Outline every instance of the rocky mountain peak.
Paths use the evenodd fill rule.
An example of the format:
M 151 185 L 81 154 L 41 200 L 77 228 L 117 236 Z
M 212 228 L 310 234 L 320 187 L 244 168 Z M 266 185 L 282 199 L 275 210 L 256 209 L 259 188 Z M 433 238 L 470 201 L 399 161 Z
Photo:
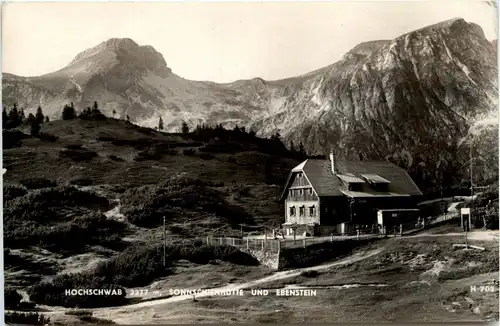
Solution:
M 148 45 L 140 46 L 136 42 L 129 38 L 112 38 L 96 46 L 79 53 L 69 65 L 79 65 L 83 62 L 91 62 L 89 63 L 101 62 L 99 66 L 103 66 L 103 62 L 113 63 L 123 63 L 130 67 L 130 66 L 134 66 L 138 68 L 147 69 L 157 73 L 163 74 L 171 72 L 162 54 L 155 50 L 152 46 Z

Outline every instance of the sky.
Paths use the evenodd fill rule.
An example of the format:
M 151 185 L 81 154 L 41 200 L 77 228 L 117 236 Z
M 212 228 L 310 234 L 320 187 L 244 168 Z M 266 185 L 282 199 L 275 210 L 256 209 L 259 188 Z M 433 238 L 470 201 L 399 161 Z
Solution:
M 226 82 L 257 77 L 272 80 L 300 75 L 334 63 L 353 47 L 361 42 L 383 39 L 392 39 L 407 32 L 451 18 L 461 17 L 482 27 L 488 40 L 497 39 L 498 21 L 495 9 L 481 1 L 471 0 L 443 0 L 407 1 L 391 1 L 269 2 L 151 2 L 39 3 L 29 2 L 2 4 L 2 71 L 22 76 L 36 76 L 55 71 L 67 65 L 79 52 L 112 38 L 130 38 L 142 45 L 151 45 L 163 55 L 168 65 L 175 74 L 187 79 Z

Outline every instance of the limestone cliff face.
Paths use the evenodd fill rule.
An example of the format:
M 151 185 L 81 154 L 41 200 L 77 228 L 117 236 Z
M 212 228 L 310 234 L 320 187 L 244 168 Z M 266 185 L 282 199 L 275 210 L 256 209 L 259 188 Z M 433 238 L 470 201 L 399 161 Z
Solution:
M 379 40 L 360 44 L 344 55 L 339 62 L 304 75 L 277 81 L 266 81 L 259 78 L 224 84 L 186 80 L 174 74 L 167 65 L 162 55 L 150 46 L 141 46 L 129 39 L 111 39 L 81 53 L 65 68 L 44 76 L 27 78 L 4 74 L 3 79 L 3 103 L 8 106 L 16 102 L 22 108 L 35 108 L 39 105 L 54 118 L 59 117 L 63 103 L 73 101 L 78 109 L 99 101 L 102 111 L 110 115 L 113 109 L 123 118 L 128 115 L 133 122 L 145 126 L 156 126 L 161 115 L 168 131 L 178 131 L 183 120 L 193 126 L 200 123 L 221 124 L 231 127 L 236 124 L 248 126 L 264 137 L 279 131 L 285 143 L 303 143 L 309 154 L 323 154 L 332 147 L 339 155 L 378 159 L 387 158 L 407 167 L 414 174 L 423 174 L 427 179 L 446 178 L 441 171 L 459 169 L 468 154 L 468 143 L 487 134 L 492 135 L 498 127 L 497 118 L 498 88 L 497 43 L 486 39 L 480 27 L 460 19 L 454 19 L 423 28 L 390 40 Z M 476 150 L 486 152 L 484 142 L 477 141 Z M 482 132 L 471 132 L 479 128 Z

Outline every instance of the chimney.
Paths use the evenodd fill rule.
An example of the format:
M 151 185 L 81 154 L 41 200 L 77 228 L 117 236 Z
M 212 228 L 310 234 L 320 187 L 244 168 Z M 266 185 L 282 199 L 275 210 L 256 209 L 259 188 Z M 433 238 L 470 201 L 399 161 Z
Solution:
M 335 157 L 332 150 L 329 155 L 331 165 L 331 169 L 333 174 L 336 174 L 335 159 Z

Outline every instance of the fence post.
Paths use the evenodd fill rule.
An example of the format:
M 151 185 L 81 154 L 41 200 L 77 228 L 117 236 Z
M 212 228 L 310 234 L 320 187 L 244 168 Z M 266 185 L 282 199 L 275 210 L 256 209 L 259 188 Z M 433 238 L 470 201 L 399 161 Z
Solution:
M 403 234 L 403 226 L 404 225 L 400 224 L 400 236 L 404 235 Z
M 264 251 L 264 245 L 265 243 L 262 239 L 261 241 L 261 245 L 263 253 Z
M 232 245 L 235 246 L 235 238 L 232 238 Z
M 224 244 L 223 243 L 223 238 L 222 237 L 218 238 L 220 239 L 220 245 Z
M 304 237 L 303 242 L 303 246 L 305 249 L 306 245 L 306 240 Z
M 422 221 L 422 228 L 425 228 L 426 224 L 426 218 L 424 217 Z
M 334 240 L 334 237 L 332 232 L 331 234 L 331 242 L 335 241 Z
M 356 234 L 357 232 L 356 238 L 357 236 L 357 240 L 359 240 L 360 234 L 360 230 L 359 229 L 355 230 L 357 231 Z
M 249 240 L 247 237 L 246 242 L 246 247 L 248 251 L 249 249 Z

